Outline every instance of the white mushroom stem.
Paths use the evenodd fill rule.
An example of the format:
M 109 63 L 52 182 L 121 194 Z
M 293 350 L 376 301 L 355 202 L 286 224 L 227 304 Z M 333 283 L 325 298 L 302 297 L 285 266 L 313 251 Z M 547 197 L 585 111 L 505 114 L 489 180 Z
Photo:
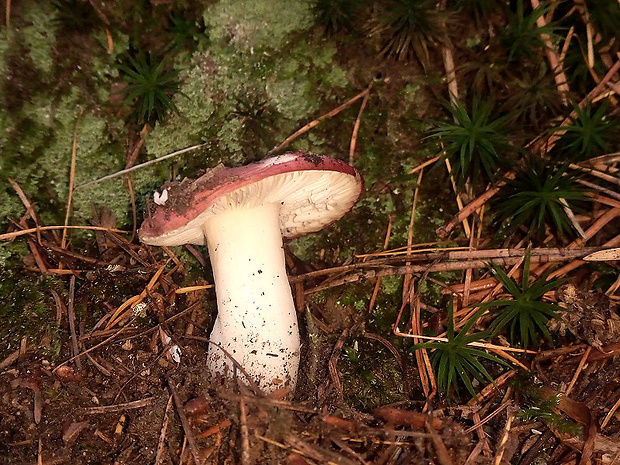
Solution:
M 238 362 L 261 388 L 268 392 L 283 386 L 295 387 L 300 355 L 300 344 L 296 313 L 285 267 L 285 260 L 279 222 L 279 204 L 269 203 L 251 208 L 242 208 L 219 212 L 207 220 L 203 227 L 206 238 L 215 281 L 218 313 L 210 339 L 225 349 Z M 234 366 L 228 357 L 217 347 L 211 344 L 208 351 L 208 365 L 213 372 L 231 374 Z

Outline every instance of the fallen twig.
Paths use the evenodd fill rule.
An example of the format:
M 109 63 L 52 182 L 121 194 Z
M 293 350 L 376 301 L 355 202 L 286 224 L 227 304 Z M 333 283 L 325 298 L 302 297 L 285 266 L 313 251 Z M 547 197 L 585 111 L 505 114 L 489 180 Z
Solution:
M 327 113 L 307 124 L 288 137 L 282 142 L 268 152 L 267 155 L 270 156 L 278 152 L 300 136 L 311 129 L 315 127 L 323 121 L 332 117 L 354 104 L 358 100 L 365 97 L 369 93 L 372 86 L 370 85 L 364 90 L 352 98 L 348 101 Z
M 350 143 L 349 156 L 349 164 L 353 165 L 354 161 L 355 154 L 355 150 L 362 116 L 369 99 L 370 91 L 372 87 L 372 83 L 368 86 L 368 91 L 363 98 L 354 126 L 352 134 Z
M 183 408 L 183 405 L 174 385 L 170 378 L 166 377 L 168 388 L 173 398 L 177 413 L 181 422 L 182 426 L 196 464 L 201 465 L 202 461 L 200 457 L 198 445 L 194 436 Z
M 8 355 L 5 359 L 0 362 L 0 372 L 10 366 L 19 359 L 21 352 L 19 348 Z
M 155 461 L 154 465 L 159 465 L 162 463 L 165 444 L 165 440 L 169 419 L 169 412 L 172 405 L 173 398 L 170 394 L 164 413 L 164 416 L 161 429 L 156 455 Z
M 241 448 L 241 465 L 250 465 L 250 454 L 249 435 L 247 421 L 247 408 L 245 402 L 243 398 L 239 399 L 240 421 Z
M 58 369 L 64 366 L 69 363 L 77 357 L 93 351 L 105 345 L 120 335 L 124 331 L 128 329 L 131 325 L 126 325 L 118 330 L 118 331 L 100 343 L 83 351 L 79 354 L 71 357 L 58 365 L 52 372 L 53 373 L 57 372 Z
M 142 168 L 144 168 L 151 165 L 171 158 L 191 151 L 197 149 L 206 145 L 206 143 L 202 143 L 179 150 L 163 156 L 134 166 L 103 177 L 80 185 L 75 188 L 79 189 L 98 183 L 121 176 Z
M 21 230 L 3 234 L 0 234 L 0 240 L 11 240 L 15 238 L 20 236 L 47 230 L 72 229 L 83 229 L 99 231 L 104 231 L 117 233 L 124 234 L 129 234 L 129 232 L 122 230 L 112 228 L 108 228 L 95 226 L 41 226 L 41 227 L 26 229 Z
M 71 212 L 71 208 L 73 196 L 75 175 L 77 158 L 78 136 L 79 125 L 84 111 L 82 110 L 79 114 L 76 121 L 74 129 L 73 138 L 69 182 L 69 188 L 67 204 L 61 243 L 61 248 L 66 248 L 67 228 Z
M 70 279 L 69 292 L 67 311 L 68 318 L 71 336 L 73 354 L 78 370 L 82 370 L 81 360 L 80 360 L 78 343 L 75 328 L 75 314 L 74 310 L 75 292 L 75 275 L 72 275 Z
M 563 103 L 567 103 L 567 96 L 569 91 L 568 80 L 563 70 L 561 61 L 558 56 L 556 49 L 548 34 L 542 32 L 540 36 L 545 45 L 545 53 L 549 62 L 550 67 L 553 73 L 557 89 L 560 94 Z M 542 29 L 548 24 L 544 16 L 545 15 L 539 15 L 536 21 L 537 26 Z M 532 9 L 540 8 L 540 4 L 539 0 L 531 0 Z
M 109 413 L 140 408 L 148 405 L 154 400 L 153 396 L 148 398 L 142 399 L 135 401 L 127 402 L 123 403 L 104 406 L 91 407 L 84 409 L 84 414 L 88 415 Z
M 529 249 L 523 248 L 501 249 L 484 249 L 472 251 L 468 250 L 451 250 L 438 248 L 430 252 L 417 253 L 412 251 L 411 255 L 384 258 L 330 268 L 317 270 L 288 278 L 291 283 L 317 278 L 327 275 L 333 275 L 366 268 L 380 268 L 397 264 L 403 262 L 433 261 L 433 265 L 424 266 L 419 270 L 425 270 L 430 266 L 432 271 L 448 271 L 453 269 L 449 265 L 458 265 L 455 270 L 464 269 L 457 263 L 439 263 L 441 262 L 475 260 L 485 260 L 489 261 L 524 257 Z M 534 248 L 530 249 L 531 260 L 537 262 L 553 262 L 580 258 L 592 253 L 606 249 L 603 247 L 585 247 L 581 248 Z
M 467 260 L 465 255 L 459 258 L 448 251 L 447 256 L 434 255 L 435 259 L 433 263 L 426 265 L 392 265 L 393 261 L 372 261 L 315 271 L 289 278 L 290 283 L 295 283 L 328 275 L 338 275 L 338 278 L 329 279 L 318 285 L 306 289 L 306 294 L 311 294 L 349 283 L 376 279 L 380 277 L 419 273 L 466 270 L 468 268 L 485 268 L 492 264 L 503 266 L 511 266 L 523 259 L 525 249 L 499 249 L 494 251 L 452 252 L 456 254 L 480 254 L 478 260 Z M 532 249 L 531 263 L 550 263 L 578 259 L 601 249 L 596 247 L 576 249 Z M 462 261 L 439 262 L 448 256 L 452 259 Z M 549 250 L 550 254 L 541 253 L 541 250 Z M 428 260 L 433 257 L 424 257 Z M 409 261 L 413 257 L 407 257 Z
M 467 205 L 445 225 L 437 229 L 436 232 L 439 237 L 443 239 L 447 238 L 452 231 L 459 223 L 463 221 L 476 211 L 489 200 L 496 195 L 505 183 L 504 181 L 499 181 L 496 185 L 490 188 L 485 192 Z M 510 179 L 514 178 L 514 172 L 510 172 L 505 175 L 505 178 Z
M 497 450 L 496 456 L 494 461 L 494 465 L 500 465 L 505 451 L 508 440 L 511 427 L 514 420 L 519 410 L 517 406 L 508 407 L 507 414 L 507 418 L 506 422 L 504 426 L 503 433 L 499 444 Z
M 328 367 L 329 374 L 339 399 L 342 400 L 343 398 L 343 388 L 342 381 L 338 372 L 337 367 L 338 360 L 340 356 L 341 351 L 345 341 L 348 336 L 348 328 L 345 328 L 334 346 L 329 360 Z

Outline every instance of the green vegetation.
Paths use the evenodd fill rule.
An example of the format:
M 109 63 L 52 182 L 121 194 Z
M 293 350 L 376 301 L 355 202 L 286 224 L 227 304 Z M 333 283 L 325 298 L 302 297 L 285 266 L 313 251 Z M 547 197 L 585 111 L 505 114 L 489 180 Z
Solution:
M 316 23 L 322 26 L 325 34 L 330 36 L 344 29 L 350 29 L 356 13 L 359 8 L 359 3 L 354 0 L 314 0 L 312 3 L 312 11 L 315 16 Z
M 541 27 L 536 24 L 537 20 L 548 13 L 553 6 L 543 3 L 528 14 L 525 9 L 524 0 L 516 0 L 516 11 L 512 12 L 508 15 L 509 26 L 503 31 L 503 38 L 504 44 L 508 49 L 508 61 L 513 62 L 528 59 L 532 59 L 537 56 L 539 51 L 543 49 L 547 46 L 544 38 L 546 38 L 552 43 L 556 42 L 560 38 L 555 32 L 555 25 L 549 24 Z
M 455 333 L 453 313 L 453 304 L 448 304 L 447 326 L 447 342 L 430 342 L 417 344 L 411 349 L 434 349 L 431 359 L 434 371 L 438 389 L 450 396 L 450 391 L 453 387 L 457 393 L 459 384 L 464 385 L 467 391 L 474 398 L 476 394 L 471 377 L 483 383 L 493 382 L 493 378 L 481 362 L 484 359 L 498 364 L 507 365 L 502 360 L 480 349 L 469 346 L 473 342 L 480 342 L 491 335 L 489 331 L 479 331 L 468 334 L 474 325 L 487 309 L 482 309 L 476 312 L 459 331 Z
M 431 132 L 430 138 L 436 139 L 452 164 L 452 174 L 456 180 L 458 185 L 462 187 L 468 180 L 480 185 L 482 181 L 493 181 L 500 166 L 506 167 L 509 163 L 508 152 L 516 150 L 509 144 L 508 116 L 494 117 L 493 102 L 475 96 L 470 112 L 462 102 L 458 101 L 453 105 L 444 105 L 457 123 L 445 122 L 439 123 Z
M 530 255 L 529 250 L 525 257 L 522 274 L 522 283 L 520 287 L 516 281 L 510 277 L 499 267 L 490 267 L 493 274 L 510 295 L 512 299 L 497 300 L 475 305 L 484 309 L 495 309 L 496 316 L 488 328 L 496 335 L 504 329 L 508 327 L 511 343 L 519 343 L 523 348 L 538 347 L 539 335 L 543 336 L 552 344 L 553 340 L 547 326 L 547 322 L 552 318 L 560 318 L 557 313 L 560 309 L 558 305 L 542 301 L 543 296 L 548 292 L 556 289 L 567 280 L 559 279 L 548 281 L 549 271 L 544 274 L 538 279 L 530 283 Z
M 620 5 L 617 1 L 611 0 L 586 0 L 589 16 L 597 31 L 601 33 L 603 37 L 603 43 L 606 44 L 615 39 L 616 43 L 614 47 L 618 47 L 617 43 L 620 38 L 618 27 L 620 23 Z
M 102 25 L 101 19 L 97 14 L 90 2 L 78 0 L 55 0 L 51 3 L 57 11 L 57 15 L 55 21 L 63 33 L 72 33 L 78 31 L 83 35 Z
M 169 24 L 168 31 L 171 36 L 171 39 L 168 45 L 168 53 L 179 52 L 187 49 L 193 51 L 197 45 L 201 42 L 201 39 L 205 39 L 205 31 L 201 19 L 190 18 L 191 12 L 179 11 L 173 11 L 168 15 Z
M 355 338 L 351 343 L 343 348 L 343 355 L 338 365 L 343 375 L 345 396 L 350 405 L 362 411 L 369 411 L 376 407 L 390 403 L 401 401 L 407 396 L 404 390 L 404 382 L 402 374 L 391 353 L 378 342 L 363 338 Z
M 166 59 L 157 59 L 148 53 L 138 52 L 127 57 L 128 64 L 118 67 L 127 82 L 125 104 L 132 106 L 132 114 L 139 124 L 147 123 L 153 125 L 158 121 L 163 120 L 169 112 L 179 111 L 171 98 L 178 89 L 177 72 L 173 70 L 166 70 Z
M 51 292 L 54 289 L 59 290 L 58 282 L 53 278 L 24 274 L 15 267 L 15 260 L 10 261 L 11 268 L 0 265 L 0 319 L 0 332 L 3 342 L 0 346 L 0 360 L 4 359 L 9 353 L 19 348 L 21 339 L 26 337 L 30 346 L 39 344 L 43 341 L 49 357 L 58 356 L 59 352 L 60 338 L 59 329 L 55 322 L 56 310 Z
M 571 161 L 580 161 L 596 156 L 608 153 L 620 135 L 620 120 L 615 116 L 607 116 L 608 106 L 606 102 L 599 104 L 595 111 L 592 102 L 587 102 L 584 108 L 574 104 L 574 110 L 576 117 L 570 117 L 570 124 L 553 128 L 552 131 L 559 131 L 563 134 L 553 152 L 563 159 Z
M 576 435 L 582 434 L 582 428 L 577 424 L 564 418 L 559 411 L 558 407 L 560 400 L 559 394 L 553 394 L 546 391 L 542 382 L 531 373 L 520 372 L 511 382 L 511 386 L 518 390 L 522 396 L 520 404 L 522 410 L 519 412 L 519 418 L 532 421 L 543 421 L 549 424 L 554 428 L 565 433 Z
M 574 208 L 578 202 L 585 199 L 586 189 L 576 183 L 576 175 L 572 172 L 567 172 L 567 165 L 553 163 L 537 158 L 530 158 L 525 164 L 517 170 L 513 179 L 507 179 L 506 184 L 502 186 L 493 203 L 496 224 L 505 226 L 509 232 L 514 232 L 522 225 L 528 229 L 525 237 L 540 240 L 545 236 L 547 226 L 551 227 L 561 238 L 570 235 L 574 235 L 575 228 L 567 213 L 567 208 Z
M 511 70 L 510 74 L 512 79 L 507 84 L 506 97 L 499 107 L 501 111 L 511 116 L 513 124 L 521 126 L 526 130 L 542 130 L 549 121 L 561 114 L 564 104 L 546 64 L 542 62 L 536 67 Z
M 427 0 L 391 0 L 385 3 L 371 21 L 370 34 L 383 38 L 382 55 L 395 57 L 402 60 L 414 57 L 427 69 L 430 64 L 430 49 L 442 45 L 447 45 L 448 41 L 445 27 L 446 15 L 436 9 L 434 2 Z

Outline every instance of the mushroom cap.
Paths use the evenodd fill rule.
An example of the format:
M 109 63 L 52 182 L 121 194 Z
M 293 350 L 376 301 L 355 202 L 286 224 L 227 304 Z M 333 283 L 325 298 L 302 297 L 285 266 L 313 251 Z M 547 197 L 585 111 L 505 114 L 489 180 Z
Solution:
M 149 202 L 145 214 L 145 219 L 139 231 L 140 240 L 149 245 L 170 246 L 186 244 L 204 245 L 206 241 L 202 225 L 211 217 L 225 211 L 257 207 L 275 202 L 280 205 L 280 227 L 283 237 L 292 238 L 323 229 L 339 219 L 358 201 L 363 188 L 363 179 L 356 169 L 341 160 L 305 152 L 295 152 L 269 158 L 242 167 L 228 168 L 221 165 L 209 171 L 198 179 L 165 183 L 161 195 L 156 192 L 154 196 L 155 202 Z

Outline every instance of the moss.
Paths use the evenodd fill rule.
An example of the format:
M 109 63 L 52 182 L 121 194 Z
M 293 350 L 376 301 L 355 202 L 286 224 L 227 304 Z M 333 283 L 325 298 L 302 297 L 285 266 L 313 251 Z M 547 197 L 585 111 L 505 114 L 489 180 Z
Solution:
M 34 5 L 28 5 L 28 1 L 27 4 L 22 6 L 22 20 L 26 25 L 19 30 L 20 40 L 27 46 L 29 55 L 36 68 L 45 75 L 50 75 L 54 67 L 53 50 L 56 39 L 54 32 L 54 26 L 55 12 L 50 3 L 42 2 L 38 2 Z
M 308 5 L 297 2 L 282 12 L 281 4 L 273 0 L 264 0 L 251 6 L 244 0 L 220 2 L 206 10 L 204 17 L 212 41 L 209 47 L 198 50 L 193 56 L 190 68 L 181 74 L 183 82 L 179 93 L 174 100 L 180 112 L 156 127 L 147 140 L 148 155 L 157 157 L 194 144 L 206 142 L 206 159 L 202 157 L 202 167 L 211 166 L 221 161 L 230 164 L 239 164 L 261 157 L 269 148 L 267 140 L 282 140 L 299 126 L 299 122 L 315 117 L 323 96 L 347 85 L 345 71 L 335 64 L 336 49 L 331 43 L 321 47 L 319 52 L 308 41 L 305 32 L 311 23 Z M 241 102 L 246 106 L 248 101 L 258 103 L 274 110 L 264 122 L 267 137 L 248 139 L 243 118 L 237 114 Z M 322 143 L 322 138 L 301 142 L 307 148 L 315 147 L 314 142 Z
M 0 226 L 4 226 L 8 219 L 9 218 L 17 218 L 27 211 L 19 199 L 15 191 L 11 188 L 9 184 L 1 180 L 2 186 L 0 190 L 0 218 L 5 219 L 0 221 Z M 0 257 L 2 257 L 2 249 L 0 247 Z M 0 258 L 0 263 L 2 263 L 2 258 Z
M 4 186 L 0 193 L 0 218 L 12 217 L 22 215 L 26 210 L 14 191 L 7 182 L 8 178 L 14 179 L 28 195 L 33 196 L 35 201 L 39 199 L 36 194 L 39 190 L 37 182 L 43 175 L 35 166 L 37 160 L 50 138 L 51 132 L 50 124 L 51 106 L 50 100 L 46 99 L 39 107 L 29 101 L 24 103 L 24 111 L 18 115 L 8 114 L 2 114 L 2 130 L 0 136 L 4 152 L 0 160 L 0 180 Z
M 381 343 L 363 338 L 356 338 L 348 342 L 344 349 L 344 356 L 340 358 L 339 368 L 342 375 L 345 400 L 354 408 L 367 412 L 379 406 L 405 400 L 407 395 L 404 391 L 404 385 L 401 371 L 392 354 Z
M 107 106 L 110 99 L 110 94 L 111 80 L 116 80 L 119 76 L 118 61 L 119 57 L 123 56 L 129 49 L 129 40 L 128 36 L 117 31 L 111 33 L 113 40 L 113 47 L 112 52 L 108 51 L 108 36 L 99 30 L 93 34 L 92 41 L 97 45 L 99 53 L 95 53 L 89 57 L 89 80 L 96 83 L 95 94 L 97 102 L 102 102 L 102 106 Z
M 19 258 L 27 254 L 28 252 L 28 248 L 25 242 L 17 240 L 10 242 L 0 241 L 0 269 L 7 269 L 19 265 Z
M 295 121 L 303 119 L 316 112 L 319 107 L 321 94 L 328 88 L 330 93 L 347 85 L 346 75 L 343 69 L 334 65 L 336 49 L 332 44 L 326 43 L 318 50 L 308 47 L 300 40 L 294 47 L 289 54 L 276 62 L 274 68 L 274 75 L 280 79 L 269 79 L 266 86 L 266 90 L 272 104 L 285 118 Z
M 6 34 L 6 30 L 2 29 L 0 32 L 0 70 L 2 70 L 2 74 L 6 76 L 7 70 L 7 62 L 6 55 L 10 45 L 7 39 Z M 4 91 L 3 86 L 0 86 L 0 97 L 3 98 L 4 96 Z
M 212 95 L 209 91 L 211 78 L 205 68 L 208 62 L 207 58 L 196 57 L 195 61 L 192 67 L 181 75 L 183 82 L 178 93 L 174 96 L 173 101 L 178 109 L 178 113 L 173 114 L 164 122 L 159 122 L 147 137 L 146 144 L 149 155 L 153 157 L 159 157 L 177 150 L 202 142 L 205 138 L 208 125 L 216 110 Z
M 402 277 L 398 276 L 389 276 L 382 278 L 382 288 L 383 292 L 389 295 L 395 295 L 401 291 L 402 287 Z
M 318 110 L 318 100 L 310 98 L 312 90 L 311 83 L 303 79 L 292 78 L 283 80 L 275 80 L 267 84 L 267 94 L 277 110 L 287 119 L 296 120 L 301 120 L 306 116 Z
M 50 336 L 52 342 L 51 346 L 57 345 L 57 340 L 59 336 L 58 329 L 55 324 L 55 306 L 50 290 L 58 287 L 58 282 L 54 278 L 39 276 L 31 276 L 15 269 L 10 269 L 0 266 L 0 300 L 2 304 L 0 308 L 0 332 L 3 342 L 0 346 L 0 359 L 4 359 L 8 353 L 17 349 L 22 338 L 27 336 L 30 344 L 38 345 L 40 338 L 44 335 Z
M 37 153 L 36 162 L 27 171 L 27 182 L 48 190 L 53 196 L 52 200 L 59 208 L 67 203 L 69 187 L 69 179 L 74 132 L 77 124 L 78 145 L 75 182 L 76 186 L 115 171 L 122 169 L 125 156 L 118 143 L 112 139 L 111 134 L 122 130 L 122 121 L 107 121 L 100 118 L 91 111 L 80 108 L 81 94 L 80 89 L 73 87 L 61 100 L 54 112 L 46 146 L 29 149 Z M 103 203 L 108 203 L 108 207 L 121 218 L 126 215 L 128 196 L 120 200 L 118 185 L 111 189 L 108 185 L 75 190 L 74 201 L 74 221 L 81 222 L 90 217 L 90 203 L 94 200 Z M 39 113 L 52 113 L 52 108 L 46 108 Z M 56 218 L 46 218 L 51 222 Z M 119 210 L 122 204 L 122 215 Z
M 30 128 L 14 128 L 22 132 L 21 137 L 9 146 L 9 157 L 2 164 L 15 160 L 15 164 L 6 167 L 5 173 L 15 178 L 27 194 L 40 201 L 39 207 L 44 223 L 55 224 L 63 220 L 68 196 L 73 137 L 78 118 L 78 145 L 76 165 L 75 186 L 79 185 L 117 171 L 124 167 L 125 149 L 117 139 L 123 131 L 123 120 L 103 119 L 91 109 L 81 107 L 82 95 L 80 88 L 73 87 L 55 104 L 44 98 L 26 104 L 21 115 L 22 121 L 32 121 Z M 91 203 L 103 204 L 114 213 L 120 225 L 126 225 L 129 220 L 130 197 L 127 187 L 123 185 L 123 177 L 74 191 L 72 220 L 73 224 L 83 224 L 91 217 Z M 139 192 L 147 185 L 160 185 L 166 177 L 158 166 L 132 174 L 134 191 Z M 24 209 L 11 188 L 0 192 L 0 209 L 5 216 L 20 216 Z
M 281 49 L 290 39 L 291 33 L 303 31 L 311 27 L 313 20 L 309 2 L 288 2 L 285 8 L 279 0 L 222 0 L 207 10 L 204 15 L 204 22 L 210 32 L 210 36 L 213 41 L 220 41 L 230 43 L 239 49 L 253 53 L 261 53 L 266 49 Z
M 102 110 L 109 100 L 110 79 L 115 73 L 114 57 L 123 47 L 122 34 L 115 34 L 115 48 L 112 54 L 107 54 L 105 34 L 99 33 L 94 42 L 102 47 L 92 50 L 87 72 L 89 79 L 77 79 L 72 86 L 68 82 L 52 87 L 44 85 L 57 73 L 71 78 L 77 72 L 74 68 L 62 69 L 65 65 L 72 66 L 73 61 L 65 55 L 59 56 L 59 63 L 55 62 L 55 11 L 50 4 L 40 5 L 34 2 L 22 3 L 14 24 L 20 24 L 11 37 L 12 44 L 19 40 L 21 57 L 15 56 L 16 48 L 11 46 L 12 54 L 7 62 L 5 53 L 1 53 L 3 65 L 9 66 L 3 90 L 9 89 L 11 95 L 21 94 L 21 100 L 13 102 L 5 101 L 8 111 L 2 112 L 0 138 L 5 154 L 0 160 L 0 181 L 4 182 L 0 194 L 0 218 L 17 217 L 23 214 L 24 208 L 12 188 L 4 184 L 8 177 L 14 178 L 36 205 L 46 223 L 53 224 L 62 221 L 67 200 L 73 136 L 76 122 L 80 114 L 78 155 L 75 185 L 123 168 L 125 150 L 119 143 L 120 134 L 124 132 L 123 121 Z M 117 192 L 100 187 L 74 192 L 75 222 L 83 222 L 90 217 L 90 202 L 94 199 L 107 199 L 115 213 L 126 218 L 128 195 L 121 202 Z M 8 43 L 0 38 L 0 51 L 8 47 Z
M 229 163 L 238 163 L 242 160 L 237 159 L 234 155 L 239 153 L 241 151 L 242 147 L 241 141 L 239 136 L 242 126 L 242 122 L 237 118 L 233 118 L 222 122 L 217 131 L 217 137 L 219 141 L 219 150 L 230 153 Z

